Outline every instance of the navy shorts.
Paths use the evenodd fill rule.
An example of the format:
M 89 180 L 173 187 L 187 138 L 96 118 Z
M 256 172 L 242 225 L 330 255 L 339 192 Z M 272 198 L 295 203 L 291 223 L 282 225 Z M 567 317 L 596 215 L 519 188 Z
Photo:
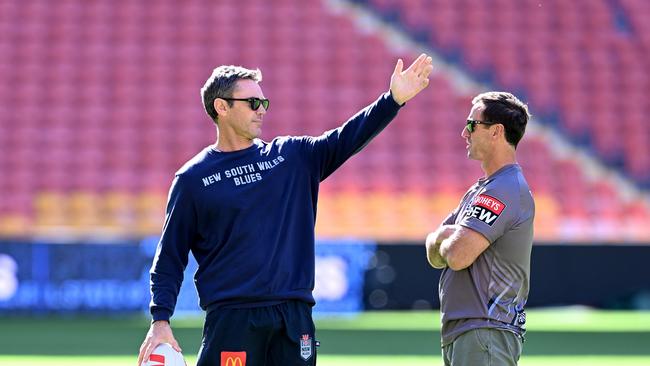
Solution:
M 312 308 L 309 304 L 299 301 L 288 301 L 279 304 L 261 307 L 233 309 L 216 309 L 208 312 L 204 325 L 202 342 L 198 357 L 197 366 L 316 366 L 316 352 L 315 329 L 312 317 Z

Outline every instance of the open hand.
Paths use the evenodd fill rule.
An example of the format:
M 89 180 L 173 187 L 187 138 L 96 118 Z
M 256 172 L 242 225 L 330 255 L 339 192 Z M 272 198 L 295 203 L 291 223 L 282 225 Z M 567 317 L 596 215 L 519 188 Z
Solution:
M 151 326 L 143 343 L 142 343 L 138 357 L 138 366 L 140 366 L 144 361 L 148 360 L 150 355 L 157 346 L 162 343 L 169 343 L 177 352 L 183 352 L 174 337 L 170 326 L 167 321 L 155 321 Z
M 391 93 L 395 101 L 400 105 L 411 99 L 427 86 L 429 83 L 428 75 L 433 71 L 432 58 L 423 53 L 404 71 L 402 58 L 398 60 L 393 73 L 391 77 L 390 88 Z

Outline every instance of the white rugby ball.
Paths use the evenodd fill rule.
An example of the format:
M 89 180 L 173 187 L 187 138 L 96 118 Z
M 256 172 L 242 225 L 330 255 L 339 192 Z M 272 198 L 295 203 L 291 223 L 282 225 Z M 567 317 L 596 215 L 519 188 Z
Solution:
M 145 360 L 142 364 L 142 366 L 186 366 L 184 359 L 182 354 L 173 349 L 171 345 L 167 343 L 163 343 L 158 345 L 151 354 L 148 360 Z

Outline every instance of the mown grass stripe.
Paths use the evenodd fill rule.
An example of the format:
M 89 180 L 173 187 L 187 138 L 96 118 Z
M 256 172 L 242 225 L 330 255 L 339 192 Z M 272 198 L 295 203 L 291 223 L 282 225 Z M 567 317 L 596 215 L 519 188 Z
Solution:
M 85 366 L 89 365 L 98 366 L 132 366 L 136 364 L 137 357 L 133 356 L 4 356 L 0 355 L 0 365 L 23 366 Z M 524 355 L 518 364 L 522 366 L 609 366 L 613 365 L 620 366 L 646 366 L 650 364 L 650 357 L 613 355 L 591 356 L 528 356 Z M 319 366 L 391 366 L 395 365 L 426 366 L 441 364 L 441 357 L 427 356 L 411 356 L 407 355 L 393 356 L 354 356 L 325 355 L 317 357 Z M 194 366 L 197 358 L 189 355 L 186 359 L 189 366 Z
M 532 310 L 527 312 L 527 329 L 534 331 L 553 331 L 576 332 L 592 331 L 615 332 L 650 332 L 650 311 L 599 311 L 579 308 L 577 309 L 560 309 Z M 422 312 L 366 312 L 355 315 L 341 316 L 320 316 L 316 321 L 318 329 L 335 329 L 398 330 L 440 330 L 440 324 L 439 311 Z

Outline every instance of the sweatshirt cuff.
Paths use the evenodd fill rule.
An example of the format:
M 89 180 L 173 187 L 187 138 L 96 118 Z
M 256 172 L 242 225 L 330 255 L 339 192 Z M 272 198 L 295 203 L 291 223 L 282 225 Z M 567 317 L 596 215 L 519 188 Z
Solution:
M 390 100 L 393 104 L 393 105 L 399 109 L 400 108 L 406 105 L 406 101 L 404 104 L 400 105 L 396 102 L 392 95 L 392 93 L 390 90 L 386 92 L 385 91 L 384 96 L 385 98 Z
M 152 311 L 152 322 L 158 321 L 161 320 L 169 321 L 170 318 L 172 314 L 165 310 L 154 310 L 156 311 Z

